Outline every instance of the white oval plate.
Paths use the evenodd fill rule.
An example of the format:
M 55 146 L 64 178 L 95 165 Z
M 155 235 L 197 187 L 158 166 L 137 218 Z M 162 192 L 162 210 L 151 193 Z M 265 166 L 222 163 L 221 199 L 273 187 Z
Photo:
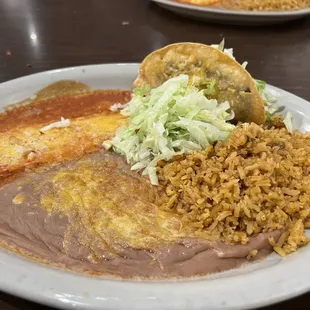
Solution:
M 110 280 L 98 277 L 89 277 L 36 263 L 0 248 L 0 290 L 38 302 L 56 307 L 68 309 L 117 310 L 155 310 L 238 309 L 246 309 L 258 307 L 273 303 L 296 296 L 310 290 L 310 245 L 283 259 L 274 254 L 262 261 L 242 268 L 198 279 L 174 281 L 140 282 L 130 281 Z M 0 84 L 0 108 L 31 96 L 44 87 L 56 81 L 67 79 L 81 81 L 94 88 L 108 89 L 130 89 L 138 72 L 139 64 L 110 64 L 106 65 L 95 65 L 56 70 L 24 77 Z M 310 131 L 310 103 L 287 92 L 277 89 L 282 95 L 281 104 L 285 105 L 293 114 L 296 125 L 304 131 Z
M 162 7 L 177 14 L 196 19 L 207 21 L 227 24 L 258 25 L 262 25 L 280 23 L 297 19 L 310 15 L 310 8 L 294 11 L 271 12 L 241 11 L 237 11 L 208 7 L 193 5 L 184 3 L 180 3 L 172 0 L 152 0 Z

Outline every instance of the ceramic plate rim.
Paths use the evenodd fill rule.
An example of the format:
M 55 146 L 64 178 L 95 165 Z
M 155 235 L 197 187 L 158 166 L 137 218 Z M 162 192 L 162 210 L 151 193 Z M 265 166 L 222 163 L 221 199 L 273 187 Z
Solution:
M 97 310 L 101 309 L 118 310 L 126 310 L 130 308 L 137 310 L 153 310 L 157 309 L 182 310 L 190 309 L 197 310 L 209 308 L 214 309 L 248 309 L 267 305 L 300 295 L 310 290 L 310 270 L 306 264 L 310 259 L 310 247 L 306 247 L 282 260 L 274 255 L 259 263 L 214 277 L 179 281 L 140 282 L 113 280 L 84 276 L 51 267 L 41 265 L 20 257 L 3 249 L 0 249 L 0 290 L 28 299 L 55 307 L 70 309 Z M 48 83 L 70 77 L 75 80 L 80 80 L 84 69 L 86 78 L 94 76 L 108 78 L 112 73 L 123 74 L 127 82 L 127 89 L 138 73 L 139 64 L 135 63 L 92 65 L 66 68 L 42 72 L 20 78 L 0 84 L 0 102 L 2 94 L 7 94 L 18 86 L 28 87 L 39 81 Z M 287 101 L 301 115 L 310 114 L 310 103 L 294 95 L 280 89 L 274 88 L 280 91 Z M 310 124 L 310 118 L 307 118 L 307 124 Z M 264 264 L 263 268 L 259 267 Z

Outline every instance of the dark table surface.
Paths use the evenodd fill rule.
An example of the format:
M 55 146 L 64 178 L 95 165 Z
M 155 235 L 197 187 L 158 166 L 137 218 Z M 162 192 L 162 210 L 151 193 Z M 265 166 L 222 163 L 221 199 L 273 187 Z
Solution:
M 209 24 L 186 19 L 165 11 L 145 0 L 0 0 L 0 82 L 26 75 L 52 69 L 78 65 L 121 62 L 139 62 L 153 50 L 174 42 L 187 41 L 200 42 L 209 44 L 219 42 L 225 36 L 227 46 L 235 48 L 235 55 L 240 62 L 247 60 L 249 64 L 248 70 L 257 78 L 265 80 L 269 83 L 289 91 L 310 101 L 310 18 L 275 26 L 253 27 Z M 4 293 L 0 293 L 0 310 L 50 309 Z M 298 298 L 266 308 L 270 310 L 283 309 L 309 309 L 310 293 Z

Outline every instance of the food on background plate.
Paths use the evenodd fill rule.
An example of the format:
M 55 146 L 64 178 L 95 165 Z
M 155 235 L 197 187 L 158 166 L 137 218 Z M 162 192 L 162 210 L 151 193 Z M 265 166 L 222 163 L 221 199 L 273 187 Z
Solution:
M 310 136 L 293 130 L 290 112 L 284 117 L 278 115 L 282 108 L 276 104 L 278 94 L 268 89 L 265 82 L 253 79 L 246 71 L 246 63 L 239 65 L 235 60 L 231 49 L 225 49 L 223 43 L 209 47 L 199 44 L 183 43 L 166 47 L 149 55 L 143 62 L 132 94 L 128 91 L 93 91 L 81 86 L 84 91 L 63 92 L 63 88 L 52 86 L 49 92 L 24 106 L 13 108 L 2 116 L 1 138 L 5 146 L 0 155 L 2 182 L 0 190 L 0 245 L 37 261 L 89 274 L 126 278 L 177 278 L 199 276 L 239 267 L 247 262 L 259 260 L 274 251 L 283 256 L 309 243 L 304 230 L 310 226 L 309 187 L 310 163 L 307 157 L 310 147 Z M 17 145 L 22 155 L 25 149 L 32 149 L 25 158 L 17 154 Z M 225 99 L 219 91 L 228 94 Z M 216 63 L 211 65 L 208 56 Z
M 191 4 L 201 6 L 210 6 L 212 5 L 221 3 L 221 0 L 175 0 L 178 2 Z
M 251 11 L 291 11 L 303 9 L 310 7 L 310 0 L 223 0 L 222 3 L 223 6 L 228 9 L 242 10 Z
M 304 9 L 310 7 L 310 0 L 172 0 L 177 2 L 190 4 L 200 6 L 208 6 L 212 7 L 233 10 L 256 11 L 292 11 Z

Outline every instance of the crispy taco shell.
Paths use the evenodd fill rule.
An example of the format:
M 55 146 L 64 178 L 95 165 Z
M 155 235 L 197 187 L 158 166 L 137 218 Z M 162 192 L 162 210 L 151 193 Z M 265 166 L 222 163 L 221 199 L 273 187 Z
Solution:
M 201 89 L 207 88 L 210 83 L 215 83 L 215 90 L 209 97 L 216 99 L 221 103 L 228 100 L 235 114 L 235 121 L 248 122 L 254 122 L 258 124 L 265 124 L 265 112 L 264 103 L 250 74 L 237 62 L 229 56 L 221 51 L 210 46 L 196 43 L 176 43 L 155 51 L 146 57 L 143 61 L 139 71 L 139 75 L 134 83 L 135 87 L 143 86 L 148 84 L 153 88 L 157 87 L 170 78 L 183 74 L 189 75 L 191 83 Z

